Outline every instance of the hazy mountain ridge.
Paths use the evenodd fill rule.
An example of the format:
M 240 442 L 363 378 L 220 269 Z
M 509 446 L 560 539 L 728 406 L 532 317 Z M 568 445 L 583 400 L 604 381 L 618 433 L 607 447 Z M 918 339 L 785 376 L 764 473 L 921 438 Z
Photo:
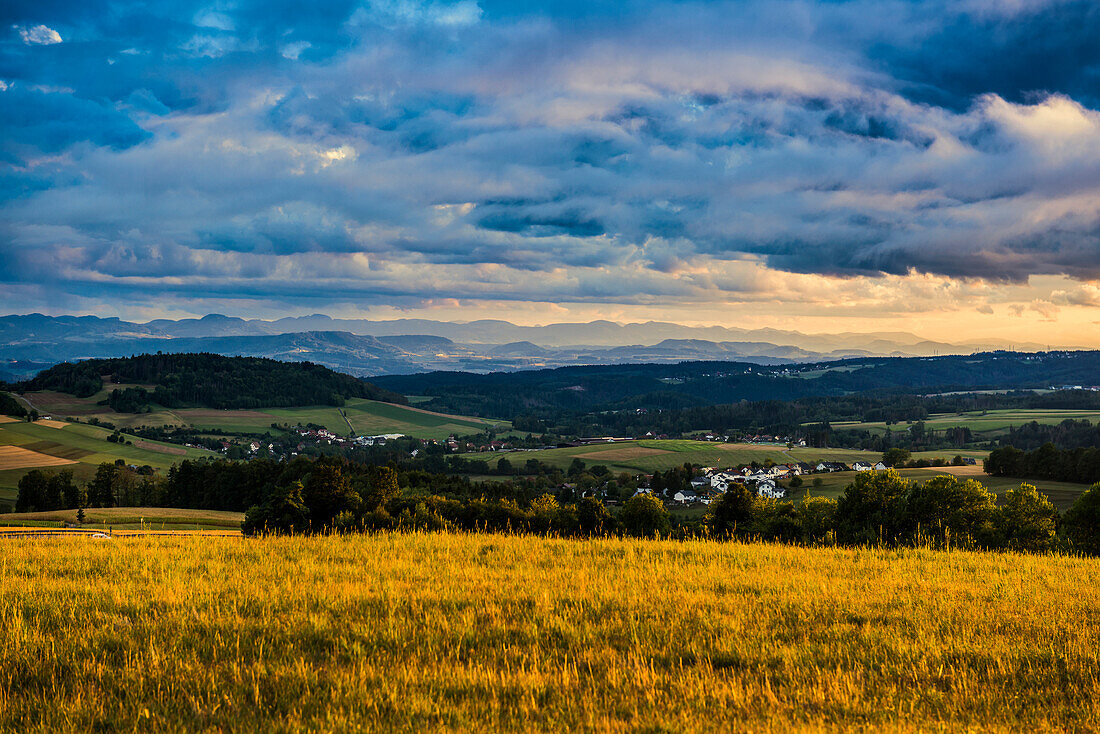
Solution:
M 259 356 L 291 361 L 311 361 L 356 375 L 406 374 L 434 370 L 458 370 L 478 373 L 576 365 L 697 360 L 741 360 L 765 364 L 818 361 L 867 356 L 929 356 L 939 354 L 963 354 L 1002 348 L 1005 344 L 980 342 L 947 343 L 929 340 L 905 332 L 810 334 L 772 329 L 755 330 L 716 326 L 694 327 L 662 322 L 620 324 L 608 321 L 521 326 L 500 320 L 445 322 L 420 319 L 376 320 L 334 319 L 323 314 L 266 321 L 211 314 L 199 319 L 162 319 L 141 323 L 89 316 L 48 316 L 32 314 L 0 317 L 0 360 L 42 363 L 123 356 L 145 352 L 208 352 L 230 356 Z M 1037 350 L 1039 345 L 1015 344 L 1017 350 Z M 6 370 L 19 377 L 27 374 Z

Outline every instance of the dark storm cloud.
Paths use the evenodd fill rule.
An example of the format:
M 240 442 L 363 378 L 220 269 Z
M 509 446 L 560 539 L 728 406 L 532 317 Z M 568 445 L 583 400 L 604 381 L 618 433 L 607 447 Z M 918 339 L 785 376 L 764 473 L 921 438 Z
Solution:
M 748 292 L 760 286 L 751 279 L 699 275 L 754 258 L 785 271 L 845 276 L 920 272 L 1018 282 L 1038 273 L 1097 278 L 1100 247 L 1100 117 L 1096 115 L 1100 14 L 1091 3 L 1050 0 L 939 2 L 529 2 L 402 0 L 318 2 L 150 2 L 15 1 L 0 7 L 0 255 L 6 282 L 51 282 L 72 293 L 157 292 L 160 288 L 287 297 L 288 283 L 303 292 L 346 296 L 540 298 L 551 300 L 689 298 L 709 288 Z

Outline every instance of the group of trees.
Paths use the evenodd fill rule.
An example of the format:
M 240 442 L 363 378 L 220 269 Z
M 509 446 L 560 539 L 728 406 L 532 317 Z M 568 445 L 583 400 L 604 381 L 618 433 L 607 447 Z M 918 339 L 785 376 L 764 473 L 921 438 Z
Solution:
M 16 417 L 23 417 L 27 415 L 26 409 L 11 395 L 5 392 L 0 392 L 0 415 L 6 415 Z
M 93 478 L 85 484 L 77 484 L 71 470 L 65 470 L 55 473 L 39 469 L 32 469 L 20 479 L 15 507 L 17 512 L 48 511 L 91 507 L 134 506 L 158 506 L 163 503 L 164 483 L 149 466 L 130 468 L 120 460 L 115 463 L 103 463 L 99 465 Z
M 1034 450 L 1028 452 L 1007 445 L 992 451 L 984 463 L 986 473 L 995 476 L 1044 479 L 1069 482 L 1090 483 L 1100 481 L 1100 448 L 1084 447 L 1063 450 L 1058 448 L 1052 443 L 1047 443 Z
M 163 354 L 159 353 L 112 359 L 95 359 L 56 365 L 17 387 L 22 390 L 54 390 L 88 398 L 103 389 L 102 375 L 110 375 L 115 383 L 132 383 L 154 386 L 152 392 L 142 388 L 128 388 L 113 391 L 107 402 L 119 412 L 145 412 L 152 403 L 170 408 L 194 406 L 228 409 L 314 405 L 343 405 L 345 398 L 368 398 L 397 403 L 407 402 L 404 397 L 357 378 L 308 362 L 287 362 L 251 357 L 229 357 L 212 354 Z
M 1089 489 L 1062 519 L 1047 497 L 1026 483 L 1002 496 L 1002 503 L 979 481 L 944 475 L 919 483 L 904 479 L 894 471 L 860 473 L 837 501 L 817 497 L 797 504 L 760 498 L 744 487 L 736 485 L 714 502 L 707 525 L 715 536 L 813 543 L 831 540 L 844 545 L 928 545 L 1043 552 L 1061 547 L 1088 553 L 1100 553 L 1100 484 Z
M 1032 450 L 1040 447 L 1046 443 L 1051 443 L 1059 448 L 1100 447 L 1100 425 L 1095 425 L 1087 419 L 1076 420 L 1067 419 L 1055 425 L 1043 424 L 1033 421 L 1017 426 L 1010 427 L 1007 434 L 1001 439 L 1002 445 L 1009 446 L 1024 450 Z
M 917 484 L 892 471 L 860 472 L 837 501 L 815 496 L 798 503 L 758 497 L 751 488 L 736 484 L 715 500 L 704 518 L 674 520 L 661 500 L 650 494 L 633 495 L 614 515 L 600 499 L 556 493 L 530 479 L 507 483 L 474 483 L 464 478 L 351 462 L 336 456 L 313 460 L 183 461 L 162 477 L 149 468 L 103 463 L 89 482 L 79 486 L 71 471 L 30 470 L 19 483 L 17 512 L 112 506 L 158 506 L 247 511 L 242 529 L 248 534 L 419 529 L 452 529 L 483 532 L 543 533 L 571 537 L 613 535 L 691 537 L 853 545 L 929 545 L 1038 552 L 1060 549 L 1100 555 L 1100 483 L 1090 487 L 1062 518 L 1046 497 L 1027 483 L 998 499 L 977 480 L 942 475 Z M 674 468 L 662 475 L 665 482 L 677 482 L 687 477 L 687 469 Z
M 537 431 L 531 416 L 552 427 L 600 424 L 606 428 L 639 426 L 635 409 L 648 410 L 647 420 L 661 410 L 661 420 L 640 432 L 677 433 L 706 426 L 713 429 L 788 426 L 826 421 L 855 420 L 896 422 L 924 420 L 930 413 L 958 411 L 948 406 L 966 402 L 965 411 L 1026 406 L 1039 395 L 989 396 L 981 399 L 948 395 L 922 399 L 913 393 L 947 393 L 988 388 L 1031 388 L 1059 384 L 1087 384 L 1100 366 L 1100 355 L 1094 352 L 1031 354 L 997 353 L 931 358 L 860 358 L 797 367 L 815 373 L 814 379 L 790 379 L 789 370 L 738 362 L 684 362 L 676 364 L 633 364 L 589 366 L 478 375 L 458 371 L 376 378 L 379 385 L 403 393 L 433 396 L 425 407 L 446 412 L 523 420 L 526 430 Z M 745 414 L 739 406 L 761 399 L 807 405 L 806 417 L 795 423 L 787 412 Z M 856 416 L 846 413 L 845 398 L 859 393 L 884 400 L 882 406 L 869 405 Z M 814 412 L 811 406 L 814 399 L 835 400 L 837 410 Z M 706 410 L 717 405 L 727 409 L 726 414 Z

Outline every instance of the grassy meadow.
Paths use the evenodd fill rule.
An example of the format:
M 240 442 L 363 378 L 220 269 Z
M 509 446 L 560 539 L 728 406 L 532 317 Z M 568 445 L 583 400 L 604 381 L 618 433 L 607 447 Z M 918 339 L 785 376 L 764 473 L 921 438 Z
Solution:
M 908 550 L 895 551 L 632 540 L 571 541 L 525 537 L 432 534 L 262 539 L 176 537 L 28 539 L 4 540 L 0 561 L 0 730 L 87 730 L 596 731 L 865 730 L 1094 731 L 1100 728 L 1100 561 L 1073 558 Z
M 113 507 L 109 508 L 86 508 L 82 529 L 96 530 L 105 529 L 130 530 L 239 530 L 245 513 L 224 511 L 147 507 Z M 25 526 L 60 526 L 77 523 L 77 510 L 56 510 L 52 511 L 0 514 L 0 527 Z
M 663 471 L 688 462 L 698 465 L 729 467 L 770 460 L 777 463 L 799 462 L 838 461 L 849 463 L 856 461 L 879 461 L 882 453 L 850 449 L 788 448 L 780 445 L 726 443 L 686 440 L 634 440 L 622 442 L 597 444 L 584 446 L 508 453 L 492 452 L 461 454 L 466 459 L 482 459 L 493 462 L 504 456 L 519 467 L 528 459 L 537 459 L 551 466 L 567 468 L 574 458 L 579 458 L 589 465 L 603 464 L 614 472 L 648 473 L 657 470 Z M 988 451 L 952 451 L 930 452 L 928 458 L 936 456 L 950 459 L 957 452 L 966 456 L 985 457 Z M 923 458 L 924 454 L 917 453 L 914 458 Z
M 0 503 L 14 504 L 19 479 L 34 467 L 52 471 L 71 470 L 78 481 L 86 481 L 94 475 L 98 464 L 122 459 L 129 464 L 146 465 L 165 470 L 182 459 L 213 456 L 209 451 L 160 442 L 132 439 L 133 445 L 113 443 L 105 440 L 112 432 L 104 428 L 78 423 L 9 421 L 0 424 Z
M 933 414 L 924 423 L 926 429 L 941 430 L 958 427 L 968 427 L 977 436 L 977 440 L 988 440 L 1008 431 L 1009 427 L 1022 425 L 1033 421 L 1048 425 L 1056 425 L 1067 419 L 1080 420 L 1084 419 L 1096 424 L 1100 419 L 1100 412 L 1088 410 L 1005 409 L 1001 410 L 977 411 L 959 413 Z M 907 430 L 907 424 L 901 423 L 888 426 L 883 422 L 867 422 L 842 421 L 830 423 L 835 430 L 848 429 L 865 430 L 875 433 L 884 434 L 889 430 L 894 432 Z
M 120 414 L 97 402 L 107 398 L 108 390 L 123 387 L 141 387 L 133 385 L 110 385 L 96 395 L 83 399 L 62 393 L 46 391 L 25 393 L 24 398 L 43 414 L 62 418 L 71 416 L 86 420 L 94 417 L 111 423 L 123 429 L 145 426 L 175 425 L 247 433 L 268 431 L 272 423 L 306 424 L 311 423 L 323 426 L 343 436 L 353 430 L 358 434 L 377 434 L 400 433 L 420 438 L 444 439 L 451 434 L 463 435 L 481 432 L 492 425 L 505 430 L 511 426 L 508 422 L 434 413 L 411 406 L 403 406 L 356 398 L 348 400 L 342 409 L 330 406 L 311 406 L 288 408 L 267 408 L 254 410 L 184 409 L 162 409 L 143 414 Z
M 938 475 L 949 474 L 957 476 L 961 479 L 973 479 L 980 482 L 996 495 L 1019 487 L 1025 482 L 1034 486 L 1047 496 L 1060 512 L 1065 512 L 1090 485 L 1039 479 L 1027 479 L 989 476 L 981 472 L 981 465 L 968 467 L 955 467 L 908 469 L 898 470 L 901 476 L 914 482 L 923 482 Z M 804 483 L 801 488 L 789 491 L 790 498 L 797 501 L 810 496 L 818 496 L 838 499 L 856 476 L 856 472 L 837 472 L 803 477 Z M 818 479 L 822 480 L 817 488 L 812 484 Z

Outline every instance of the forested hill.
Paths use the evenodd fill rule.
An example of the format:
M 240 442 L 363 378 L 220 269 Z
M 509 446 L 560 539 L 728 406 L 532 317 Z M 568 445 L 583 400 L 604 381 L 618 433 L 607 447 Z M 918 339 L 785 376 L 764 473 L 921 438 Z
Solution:
M 202 353 L 198 354 L 144 354 L 126 358 L 90 360 L 59 364 L 16 386 L 17 390 L 53 390 L 88 398 L 104 388 L 104 376 L 117 383 L 154 386 L 152 393 L 140 388 L 112 391 L 111 405 L 122 412 L 139 412 L 150 402 L 170 408 L 199 407 L 238 409 L 316 405 L 342 405 L 346 398 L 365 398 L 396 403 L 406 403 L 404 397 L 357 378 L 308 362 L 282 362 L 265 358 L 231 357 Z
M 819 363 L 768 367 L 742 362 L 686 362 L 674 365 L 638 364 L 578 367 L 482 375 L 451 372 L 373 378 L 379 386 L 406 394 L 432 396 L 432 401 L 421 406 L 434 410 L 511 419 L 526 414 L 554 412 L 592 412 L 605 410 L 678 408 L 764 400 L 793 400 L 809 397 L 840 396 L 875 391 L 915 394 L 961 390 L 1043 388 L 1052 386 L 1100 384 L 1100 351 L 1031 353 L 995 352 L 971 355 L 918 358 L 862 358 Z

